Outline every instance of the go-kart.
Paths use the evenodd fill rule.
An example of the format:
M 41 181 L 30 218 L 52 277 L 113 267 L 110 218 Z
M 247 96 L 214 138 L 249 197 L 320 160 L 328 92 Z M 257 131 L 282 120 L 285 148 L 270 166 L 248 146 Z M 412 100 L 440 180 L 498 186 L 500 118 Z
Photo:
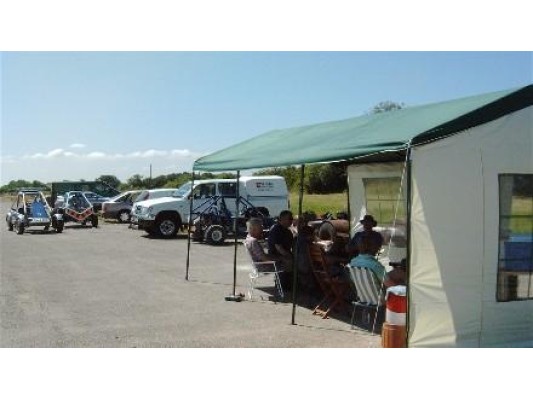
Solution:
M 15 230 L 18 234 L 22 235 L 26 229 L 36 227 L 43 227 L 45 231 L 49 231 L 51 225 L 57 233 L 62 233 L 64 225 L 63 215 L 57 212 L 52 211 L 47 202 L 45 197 L 41 191 L 37 189 L 24 189 L 19 191 L 17 198 L 12 205 L 6 216 L 6 221 L 9 232 Z
M 54 210 L 62 214 L 65 222 L 77 222 L 86 225 L 89 221 L 91 224 L 95 229 L 98 225 L 98 219 L 93 206 L 82 191 L 72 191 L 65 193 L 63 206 Z

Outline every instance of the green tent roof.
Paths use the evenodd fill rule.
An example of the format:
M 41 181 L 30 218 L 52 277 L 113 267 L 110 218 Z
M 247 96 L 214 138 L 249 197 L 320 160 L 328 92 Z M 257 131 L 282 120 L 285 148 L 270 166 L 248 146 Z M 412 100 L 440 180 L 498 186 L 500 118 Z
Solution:
M 382 160 L 397 158 L 398 151 L 403 151 L 409 144 L 418 145 L 452 135 L 464 130 L 496 119 L 502 116 L 529 106 L 533 105 L 533 84 L 522 88 L 502 91 L 382 113 L 341 120 L 285 129 L 274 130 L 196 160 L 193 170 L 212 171 L 228 171 L 337 161 L 352 160 L 360 157 L 379 154 Z

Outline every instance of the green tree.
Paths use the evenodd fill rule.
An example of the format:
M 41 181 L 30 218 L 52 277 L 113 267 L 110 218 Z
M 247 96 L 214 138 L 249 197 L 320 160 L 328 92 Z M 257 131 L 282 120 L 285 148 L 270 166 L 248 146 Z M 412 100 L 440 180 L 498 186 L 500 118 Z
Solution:
M 22 188 L 38 188 L 45 191 L 50 190 L 47 185 L 37 180 L 29 181 L 24 180 L 20 179 L 21 180 L 14 180 L 10 181 L 7 185 L 3 185 L 0 189 L 0 193 L 13 193 L 17 191 Z
M 127 184 L 130 189 L 142 189 L 145 187 L 144 184 L 144 180 L 142 176 L 138 174 L 135 174 L 127 180 Z
M 388 101 L 382 101 L 375 105 L 372 109 L 370 113 L 374 114 L 392 111 L 401 109 L 405 107 L 405 104 L 387 100 Z
M 171 188 L 177 188 L 188 182 L 190 182 L 192 177 L 190 173 L 184 173 L 180 174 L 177 174 L 179 175 L 173 177 L 173 179 L 168 180 L 164 186 L 164 187 Z
M 121 186 L 121 182 L 116 176 L 112 175 L 101 175 L 100 177 L 95 180 L 100 181 L 116 189 L 117 189 Z

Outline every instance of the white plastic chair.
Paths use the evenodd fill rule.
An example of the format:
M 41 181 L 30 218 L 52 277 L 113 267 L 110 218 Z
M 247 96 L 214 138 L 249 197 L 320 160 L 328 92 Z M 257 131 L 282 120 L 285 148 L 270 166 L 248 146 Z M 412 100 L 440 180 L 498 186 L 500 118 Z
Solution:
M 253 294 L 256 284 L 257 279 L 264 277 L 269 277 L 273 276 L 276 289 L 278 295 L 282 301 L 284 297 L 284 294 L 280 279 L 278 266 L 275 261 L 271 261 L 257 262 L 253 261 L 250 256 L 252 270 L 250 272 L 249 276 L 250 284 L 248 292 L 248 297 L 251 301 L 253 298 Z

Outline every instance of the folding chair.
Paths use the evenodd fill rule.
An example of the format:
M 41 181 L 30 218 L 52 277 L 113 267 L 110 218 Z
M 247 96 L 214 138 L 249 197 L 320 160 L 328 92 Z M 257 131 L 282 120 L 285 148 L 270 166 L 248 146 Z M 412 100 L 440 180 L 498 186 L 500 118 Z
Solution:
M 253 294 L 256 284 L 257 279 L 264 277 L 268 277 L 273 276 L 275 285 L 276 291 L 280 299 L 283 300 L 284 294 L 280 279 L 280 270 L 277 265 L 276 261 L 269 261 L 259 262 L 253 261 L 250 253 L 248 252 L 251 262 L 251 271 L 249 275 L 249 284 L 248 297 L 251 301 L 253 298 Z
M 363 307 L 363 321 L 368 327 L 370 324 L 370 310 L 375 308 L 376 312 L 376 318 L 380 307 L 383 305 L 383 294 L 381 290 L 381 282 L 377 279 L 372 271 L 368 268 L 354 267 L 348 265 L 344 267 L 348 270 L 348 274 L 350 278 L 350 283 L 357 300 L 352 301 L 353 309 L 351 319 L 351 328 L 354 329 L 355 312 L 357 307 Z M 374 332 L 374 326 L 372 330 Z
M 348 288 L 347 283 L 338 277 L 332 275 L 323 250 L 320 246 L 312 242 L 309 246 L 309 251 L 311 262 L 311 269 L 324 295 L 324 296 L 314 309 L 312 314 L 319 314 L 325 319 L 334 310 L 338 308 L 345 303 L 344 296 Z M 327 309 L 324 309 L 323 305 L 327 305 Z

